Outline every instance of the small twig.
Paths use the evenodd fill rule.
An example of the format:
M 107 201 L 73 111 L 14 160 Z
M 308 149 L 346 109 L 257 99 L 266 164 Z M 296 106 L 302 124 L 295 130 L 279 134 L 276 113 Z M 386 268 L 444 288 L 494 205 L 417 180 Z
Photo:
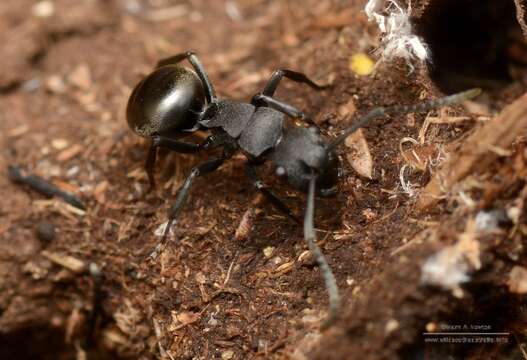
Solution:
M 62 198 L 65 202 L 79 209 L 86 210 L 85 206 L 80 199 L 78 199 L 75 195 L 61 190 L 46 180 L 38 176 L 34 175 L 23 176 L 19 167 L 9 166 L 8 169 L 8 173 L 9 179 L 15 183 L 29 186 L 29 187 L 42 194 L 49 197 L 54 197 L 54 196 Z
M 231 274 L 233 266 L 235 262 L 235 260 L 233 260 L 230 265 L 228 269 L 226 277 L 223 283 L 222 288 L 224 288 L 230 279 Z
M 144 14 L 144 18 L 150 21 L 157 22 L 169 20 L 187 15 L 189 11 L 188 7 L 185 5 L 177 5 L 175 6 L 162 8 L 148 11 Z
M 173 356 L 165 350 L 161 342 L 162 340 L 162 335 L 161 328 L 159 323 L 156 319 L 152 319 L 153 323 L 155 334 L 157 341 L 157 343 L 161 358 L 169 358 L 172 360 L 174 360 Z
M 527 354 L 524 348 L 522 342 L 521 344 L 515 332 L 512 332 L 513 336 L 521 352 L 524 360 L 527 360 Z
M 85 273 L 86 269 L 85 263 L 81 260 L 74 257 L 45 250 L 40 254 L 52 262 L 65 268 L 77 274 L 81 274 Z
M 90 263 L 89 268 L 89 272 L 92 278 L 93 283 L 92 306 L 92 310 L 89 317 L 87 324 L 86 333 L 86 350 L 90 349 L 93 345 L 94 336 L 97 324 L 97 321 L 102 311 L 102 301 L 103 297 L 102 288 L 102 274 L 100 268 L 94 263 Z

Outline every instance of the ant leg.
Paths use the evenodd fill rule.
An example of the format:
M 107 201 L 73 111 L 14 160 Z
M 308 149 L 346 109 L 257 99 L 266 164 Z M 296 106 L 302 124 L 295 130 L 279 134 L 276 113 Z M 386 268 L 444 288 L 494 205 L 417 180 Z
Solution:
M 188 52 L 180 53 L 175 55 L 161 60 L 157 62 L 156 68 L 163 66 L 168 65 L 176 64 L 186 59 L 190 62 L 197 74 L 203 84 L 207 101 L 210 104 L 216 102 L 216 95 L 215 90 L 202 64 L 197 56 L 191 51 L 186 51 Z
M 179 189 L 175 202 L 169 210 L 169 219 L 165 229 L 161 240 L 153 251 L 149 256 L 150 258 L 155 259 L 159 253 L 165 247 L 168 237 L 169 231 L 172 225 L 177 219 L 188 196 L 189 190 L 194 179 L 199 176 L 212 172 L 221 166 L 225 159 L 224 157 L 220 158 L 213 158 L 200 165 L 193 167 L 189 175 L 183 184 Z
M 255 106 L 261 106 L 264 104 L 269 107 L 281 112 L 293 118 L 298 118 L 311 124 L 316 125 L 312 119 L 306 116 L 303 112 L 288 104 L 279 100 L 275 99 L 270 96 L 262 94 L 256 94 L 252 99 L 251 103 Z
M 309 249 L 313 255 L 322 273 L 329 298 L 328 316 L 322 325 L 322 329 L 327 328 L 336 320 L 338 313 L 338 309 L 340 305 L 340 298 L 338 289 L 335 278 L 331 269 L 320 249 L 316 243 L 316 236 L 314 228 L 314 202 L 316 177 L 312 169 L 312 176 L 309 183 L 309 187 L 307 205 L 304 221 L 304 237 L 308 245 Z
M 294 214 L 283 201 L 270 190 L 268 188 L 258 177 L 255 169 L 252 164 L 248 163 L 246 167 L 246 171 L 247 175 L 253 184 L 273 205 L 277 209 L 286 215 L 294 221 L 299 224 L 301 224 L 300 219 L 294 215 Z
M 256 106 L 267 106 L 284 113 L 294 118 L 299 118 L 311 124 L 315 124 L 313 120 L 306 117 L 304 113 L 290 105 L 278 100 L 274 99 L 273 96 L 282 78 L 285 77 L 296 82 L 303 83 L 316 90 L 322 90 L 328 87 L 328 85 L 318 85 L 302 73 L 285 69 L 279 69 L 274 71 L 270 79 L 264 88 L 263 92 L 254 96 L 251 103 Z
M 307 85 L 316 90 L 322 90 L 328 87 L 330 85 L 319 85 L 314 82 L 305 75 L 305 74 L 298 72 L 286 69 L 279 69 L 274 71 L 270 79 L 266 85 L 262 93 L 264 95 L 273 96 L 282 78 L 285 77 L 291 80 L 299 83 L 303 83 Z
M 196 153 L 218 144 L 217 138 L 213 136 L 209 136 L 203 143 L 199 144 L 189 143 L 177 141 L 164 136 L 154 135 L 152 138 L 152 142 L 150 146 L 145 166 L 150 185 L 150 189 L 155 189 L 154 168 L 157 156 L 157 148 L 162 147 L 180 153 Z

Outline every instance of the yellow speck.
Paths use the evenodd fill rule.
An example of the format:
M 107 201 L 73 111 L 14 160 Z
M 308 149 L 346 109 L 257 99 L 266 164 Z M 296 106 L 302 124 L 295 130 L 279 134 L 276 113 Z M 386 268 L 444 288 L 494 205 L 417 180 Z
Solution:
M 350 63 L 350 69 L 359 76 L 363 76 L 371 74 L 374 68 L 374 61 L 367 55 L 363 53 L 359 53 L 351 56 Z

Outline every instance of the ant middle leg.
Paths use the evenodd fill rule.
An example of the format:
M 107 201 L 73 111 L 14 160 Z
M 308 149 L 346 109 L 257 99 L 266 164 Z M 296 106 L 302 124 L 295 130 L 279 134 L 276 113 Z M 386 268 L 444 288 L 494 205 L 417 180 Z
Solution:
M 167 65 L 171 65 L 176 64 L 186 59 L 188 60 L 193 67 L 201 81 L 204 87 L 206 97 L 208 104 L 215 103 L 217 100 L 215 90 L 208 76 L 208 75 L 198 57 L 191 51 L 187 51 L 161 60 L 157 62 L 156 68 Z
M 179 189 L 176 199 L 174 203 L 169 210 L 169 219 L 165 229 L 161 240 L 157 245 L 153 252 L 149 256 L 150 258 L 155 259 L 161 250 L 165 247 L 170 229 L 172 225 L 177 219 L 187 199 L 190 188 L 195 178 L 214 171 L 222 165 L 226 157 L 221 157 L 219 158 L 213 158 L 200 165 L 193 167 L 189 175 Z
M 302 224 L 302 221 L 290 210 L 288 206 L 263 183 L 258 177 L 256 171 L 252 163 L 247 163 L 246 167 L 246 171 L 247 175 L 253 184 L 273 205 L 277 209 L 286 215 L 298 224 Z

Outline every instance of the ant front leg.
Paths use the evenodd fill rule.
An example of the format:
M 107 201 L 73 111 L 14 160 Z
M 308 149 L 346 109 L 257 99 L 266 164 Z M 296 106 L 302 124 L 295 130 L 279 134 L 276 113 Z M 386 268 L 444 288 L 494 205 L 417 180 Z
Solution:
M 210 136 L 201 144 L 188 143 L 179 141 L 166 137 L 158 135 L 154 135 L 148 152 L 145 168 L 149 180 L 150 190 L 154 189 L 155 187 L 154 168 L 157 156 L 157 148 L 162 147 L 180 153 L 196 153 L 214 146 L 218 144 L 219 142 L 216 137 Z
M 191 186 L 195 178 L 214 171 L 220 167 L 226 158 L 222 157 L 220 158 L 213 158 L 200 165 L 193 167 L 189 175 L 183 184 L 179 189 L 175 202 L 169 210 L 169 219 L 165 229 L 161 240 L 157 245 L 153 252 L 149 256 L 150 258 L 155 259 L 165 246 L 168 239 L 169 232 L 172 225 L 177 219 L 186 201 Z
M 174 65 L 186 59 L 187 59 L 193 67 L 201 81 L 204 87 L 206 97 L 208 104 L 213 103 L 217 101 L 215 90 L 208 76 L 208 75 L 198 57 L 191 51 L 186 51 L 188 52 L 180 53 L 175 55 L 161 60 L 157 63 L 156 68 L 163 66 L 170 65 Z
M 257 176 L 256 171 L 253 165 L 249 163 L 247 163 L 246 171 L 247 175 L 253 184 L 273 205 L 277 209 L 286 215 L 298 224 L 302 223 L 301 221 L 278 196 L 273 193 Z
M 270 79 L 266 85 L 262 93 L 264 95 L 273 96 L 279 84 L 283 77 L 285 77 L 291 80 L 299 83 L 303 83 L 307 85 L 316 90 L 321 90 L 326 89 L 330 85 L 319 85 L 307 77 L 305 74 L 298 72 L 286 69 L 279 69 L 274 71 Z
M 303 112 L 284 102 L 273 98 L 275 92 L 282 78 L 285 77 L 296 82 L 305 84 L 316 90 L 322 90 L 328 87 L 327 85 L 318 85 L 304 74 L 299 72 L 285 69 L 277 69 L 272 75 L 270 79 L 264 88 L 263 92 L 255 95 L 252 99 L 251 103 L 256 106 L 267 106 L 294 118 L 298 118 L 314 125 L 314 121 L 310 118 L 306 117 Z
M 298 118 L 312 125 L 316 125 L 312 119 L 308 117 L 301 111 L 290 105 L 286 103 L 276 99 L 270 96 L 262 94 L 257 94 L 252 97 L 251 103 L 255 106 L 266 106 L 272 108 L 285 114 L 293 118 Z

